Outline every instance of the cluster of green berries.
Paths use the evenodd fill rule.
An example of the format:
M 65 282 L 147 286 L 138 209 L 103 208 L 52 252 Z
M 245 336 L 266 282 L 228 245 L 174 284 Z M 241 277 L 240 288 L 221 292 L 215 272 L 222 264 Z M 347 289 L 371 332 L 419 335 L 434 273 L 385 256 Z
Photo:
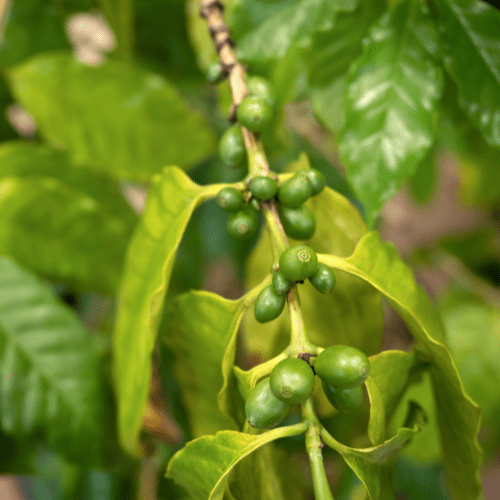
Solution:
M 251 426 L 259 428 L 270 428 L 279 424 L 289 413 L 294 404 L 303 404 L 312 394 L 315 383 L 314 371 L 321 379 L 323 389 L 330 403 L 340 412 L 347 413 L 359 407 L 363 399 L 362 385 L 368 376 L 370 369 L 369 361 L 365 354 L 353 347 L 337 345 L 329 347 L 320 353 L 315 362 L 314 369 L 304 360 L 297 358 L 288 358 L 281 361 L 275 366 L 269 377 L 258 383 L 250 392 L 245 403 L 245 412 L 247 420 Z
M 316 252 L 310 247 L 306 245 L 298 245 L 289 248 L 282 253 L 279 262 L 279 269 L 273 273 L 272 284 L 263 289 L 257 297 L 254 307 L 255 318 L 262 323 L 271 321 L 278 317 L 284 309 L 286 293 L 295 282 L 302 282 L 308 279 L 315 288 L 322 293 L 327 293 L 333 290 L 336 283 L 336 278 L 331 268 L 318 262 Z

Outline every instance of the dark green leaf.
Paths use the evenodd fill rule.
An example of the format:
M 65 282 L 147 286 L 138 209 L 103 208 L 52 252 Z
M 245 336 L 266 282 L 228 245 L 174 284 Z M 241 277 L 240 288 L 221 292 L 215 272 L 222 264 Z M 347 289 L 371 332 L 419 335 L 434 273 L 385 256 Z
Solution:
M 440 30 L 440 36 L 443 43 L 444 65 L 458 87 L 461 107 L 481 131 L 484 137 L 491 145 L 500 146 L 500 11 L 482 0 L 432 0 L 432 4 L 436 11 Z
M 434 148 L 431 148 L 420 162 L 414 175 L 409 180 L 409 185 L 412 196 L 418 203 L 423 204 L 429 201 L 433 193 L 436 183 L 436 173 L 435 158 L 436 152 Z
M 0 180 L 0 253 L 11 256 L 27 267 L 38 273 L 53 279 L 66 281 L 80 287 L 88 288 L 113 295 L 118 287 L 122 271 L 126 247 L 130 236 L 130 225 L 106 211 L 98 201 L 72 188 L 53 178 L 35 176 L 33 177 L 6 177 Z
M 0 66 L 5 67 L 14 65 L 35 54 L 46 51 L 69 48 L 69 43 L 66 37 L 64 27 L 64 20 L 55 3 L 45 0 L 14 0 L 5 8 L 9 9 L 7 21 L 0 45 Z
M 296 45 L 305 46 L 310 44 L 312 36 L 316 31 L 329 29 L 334 22 L 335 15 L 342 11 L 351 11 L 355 9 L 359 0 L 301 0 L 301 1 L 282 10 L 270 18 L 244 37 L 238 44 L 238 53 L 243 61 L 260 63 L 283 58 L 291 47 Z
M 230 473 L 238 462 L 265 444 L 280 438 L 298 435 L 305 431 L 306 425 L 302 423 L 296 425 L 278 428 L 259 435 L 251 435 L 233 431 L 222 431 L 213 436 L 205 436 L 190 442 L 174 456 L 168 466 L 167 475 L 172 478 L 186 489 L 194 500 L 222 500 Z
M 118 424 L 119 436 L 123 447 L 131 454 L 138 454 L 138 440 L 150 383 L 151 357 L 156 339 L 164 297 L 168 287 L 176 252 L 187 224 L 194 209 L 206 199 L 215 197 L 221 186 L 214 185 L 204 188 L 194 183 L 177 167 L 166 167 L 162 173 L 154 177 L 144 213 L 129 246 L 119 297 L 117 317 L 114 335 L 114 364 L 118 403 Z
M 309 76 L 309 90 L 314 110 L 321 120 L 334 132 L 340 132 L 344 122 L 343 111 L 346 80 L 346 74 L 350 65 L 362 52 L 362 39 L 367 36 L 369 26 L 381 15 L 387 3 L 382 0 L 374 0 L 369 2 L 362 2 L 354 12 L 342 12 L 337 15 L 334 25 L 330 30 L 316 33 L 313 38 L 312 44 L 304 58 L 307 64 Z
M 9 434 L 24 435 L 43 430 L 52 446 L 69 458 L 88 461 L 95 457 L 102 445 L 104 424 L 102 382 L 98 364 L 98 358 L 86 333 L 74 314 L 55 299 L 50 290 L 33 276 L 20 268 L 7 258 L 1 257 L 0 262 L 0 358 L 3 366 L 0 375 L 0 396 L 2 403 L 0 407 L 0 420 L 3 431 Z
M 417 347 L 431 364 L 430 372 L 438 414 L 443 452 L 443 459 L 447 472 L 451 492 L 459 499 L 477 498 L 481 489 L 477 476 L 482 454 L 477 441 L 477 435 L 479 428 L 479 409 L 465 392 L 450 353 L 444 344 L 445 333 L 440 318 L 422 289 L 417 286 L 411 271 L 401 260 L 393 246 L 382 243 L 377 233 L 372 232 L 365 235 L 350 258 L 346 259 L 330 256 L 320 256 L 319 260 L 333 268 L 347 272 L 368 282 L 385 296 L 405 321 L 415 337 Z
M 347 81 L 346 108 L 346 119 L 339 146 L 347 171 L 348 177 L 365 207 L 368 226 L 373 226 L 379 209 L 402 185 L 413 173 L 433 143 L 435 130 L 435 107 L 441 93 L 442 81 L 441 71 L 428 51 L 435 51 L 436 47 L 433 28 L 426 11 L 419 0 L 408 0 L 386 14 L 372 27 L 361 56 L 351 67 Z
M 236 335 L 244 309 L 243 300 L 231 301 L 212 293 L 191 291 L 178 297 L 169 305 L 167 325 L 163 339 L 175 357 L 173 373 L 179 384 L 184 405 L 187 411 L 192 437 L 198 437 L 229 428 L 235 428 L 235 423 L 222 412 L 217 405 L 218 393 L 227 382 L 223 376 L 222 366 L 226 350 L 230 343 L 235 343 Z M 232 396 L 239 397 L 237 393 Z
M 147 181 L 165 165 L 174 164 L 187 168 L 214 149 L 214 138 L 200 117 L 186 107 L 173 87 L 160 76 L 112 60 L 100 67 L 89 67 L 79 62 L 68 53 L 41 55 L 9 71 L 9 79 L 15 96 L 34 117 L 43 136 L 58 146 L 68 150 L 73 161 L 77 164 L 117 177 L 124 177 L 140 181 Z

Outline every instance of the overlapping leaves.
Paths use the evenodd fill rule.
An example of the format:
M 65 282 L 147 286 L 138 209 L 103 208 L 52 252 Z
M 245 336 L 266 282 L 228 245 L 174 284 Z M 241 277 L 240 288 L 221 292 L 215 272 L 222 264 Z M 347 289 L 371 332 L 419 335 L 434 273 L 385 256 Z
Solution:
M 442 84 L 441 71 L 433 56 L 437 50 L 436 35 L 427 12 L 418 0 L 408 0 L 385 15 L 372 27 L 361 56 L 350 69 L 345 100 L 345 122 L 339 146 L 349 178 L 365 207 L 368 225 L 372 226 L 380 208 L 402 185 L 406 179 L 412 175 L 434 141 L 435 125 L 435 105 L 440 96 Z

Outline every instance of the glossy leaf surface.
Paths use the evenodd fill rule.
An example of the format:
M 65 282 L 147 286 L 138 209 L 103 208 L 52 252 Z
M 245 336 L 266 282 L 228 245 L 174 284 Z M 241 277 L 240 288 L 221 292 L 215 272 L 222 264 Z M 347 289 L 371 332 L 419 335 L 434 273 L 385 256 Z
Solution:
M 303 0 L 285 8 L 265 21 L 253 31 L 247 34 L 238 44 L 238 53 L 242 60 L 248 62 L 262 62 L 279 59 L 285 56 L 289 49 L 297 44 L 302 46 L 310 44 L 312 35 L 318 30 L 324 30 L 331 27 L 337 12 L 344 11 L 351 11 L 355 9 L 359 0 Z
M 229 344 L 235 342 L 236 334 L 244 309 L 243 300 L 231 301 L 212 293 L 192 291 L 178 297 L 169 305 L 167 326 L 163 339 L 175 356 L 173 373 L 180 386 L 182 398 L 187 411 L 193 438 L 208 434 L 214 434 L 220 430 L 235 428 L 235 423 L 218 408 L 217 401 L 218 394 L 225 382 L 222 369 L 223 360 Z M 239 398 L 239 394 L 233 394 L 233 397 Z
M 486 2 L 479 0 L 433 0 L 432 5 L 436 11 L 444 53 L 444 65 L 458 87 L 461 107 L 480 130 L 487 142 L 500 147 L 500 11 Z
M 334 269 L 342 270 L 362 279 L 380 291 L 402 317 L 414 335 L 417 347 L 431 364 L 430 370 L 437 407 L 443 451 L 443 460 L 448 473 L 448 478 L 451 492 L 459 499 L 477 498 L 481 490 L 477 476 L 482 454 L 477 441 L 477 435 L 479 428 L 479 409 L 465 392 L 450 353 L 444 344 L 444 331 L 440 318 L 422 289 L 417 286 L 411 271 L 401 260 L 394 247 L 381 241 L 377 233 L 371 232 L 363 237 L 352 256 L 347 259 L 330 256 L 321 256 L 320 260 Z
M 175 164 L 188 167 L 212 151 L 215 145 L 212 135 L 200 117 L 187 107 L 171 84 L 160 76 L 112 60 L 100 67 L 89 67 L 77 61 L 72 55 L 64 53 L 42 55 L 10 70 L 9 77 L 14 95 L 35 119 L 43 136 L 62 149 L 67 149 L 74 163 L 121 178 L 123 177 L 146 182 L 165 165 Z
M 118 399 L 118 425 L 119 435 L 122 445 L 129 453 L 136 454 L 144 409 L 149 389 L 151 362 L 151 355 L 154 348 L 164 296 L 167 290 L 177 249 L 184 231 L 194 209 L 207 197 L 215 197 L 220 186 L 211 191 L 194 183 L 177 167 L 166 167 L 162 173 L 154 177 L 145 209 L 128 249 L 124 274 L 118 299 L 118 307 L 113 346 L 114 358 L 115 382 Z
M 103 293 L 114 294 L 119 285 L 125 253 L 131 230 L 130 225 L 106 211 L 98 201 L 72 188 L 53 178 L 52 177 L 6 177 L 0 180 L 0 253 L 13 257 L 23 265 L 38 273 L 55 280 L 63 280 L 82 288 L 89 288 Z
M 298 435 L 305 431 L 305 424 L 296 424 L 298 425 L 277 428 L 260 435 L 251 435 L 233 431 L 222 431 L 213 436 L 205 436 L 190 442 L 172 458 L 167 471 L 167 476 L 171 477 L 188 491 L 193 500 L 222 500 L 229 475 L 237 463 L 254 451 L 266 444 L 280 438 Z
M 0 356 L 2 369 L 0 373 L 0 424 L 5 434 L 26 435 L 42 430 L 53 447 L 68 458 L 89 461 L 96 458 L 103 441 L 103 399 L 101 374 L 98 364 L 98 358 L 86 333 L 76 316 L 68 308 L 57 301 L 48 287 L 42 284 L 39 280 L 6 257 L 0 257 Z
M 342 158 L 346 166 L 348 177 L 365 207 L 368 226 L 372 227 L 378 212 L 384 202 L 397 192 L 407 178 L 413 175 L 419 163 L 431 146 L 434 140 L 436 115 L 435 108 L 441 93 L 442 74 L 432 55 L 437 49 L 437 39 L 428 15 L 418 0 L 408 0 L 383 16 L 370 30 L 370 35 L 365 43 L 362 55 L 350 69 L 345 100 L 345 123 L 339 145 Z

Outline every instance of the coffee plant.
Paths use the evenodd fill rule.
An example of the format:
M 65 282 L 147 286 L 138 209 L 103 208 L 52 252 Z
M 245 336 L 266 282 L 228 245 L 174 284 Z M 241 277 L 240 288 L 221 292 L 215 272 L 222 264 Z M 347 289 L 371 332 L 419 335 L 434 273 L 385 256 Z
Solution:
M 265 500 L 390 500 L 395 498 L 472 500 L 483 498 L 480 476 L 500 449 L 500 256 L 500 11 L 483 0 L 229 0 L 13 0 L 3 3 L 0 58 L 0 268 L 0 471 L 14 476 L 27 497 L 64 499 Z M 417 240 L 403 257 L 383 236 L 397 192 L 413 202 L 415 212 L 431 208 L 446 161 L 475 219 L 464 229 Z M 432 300 L 416 280 L 414 272 L 428 267 L 448 278 Z M 456 199 L 424 215 L 424 227 L 440 217 Z M 245 275 L 244 289 L 235 278 Z

